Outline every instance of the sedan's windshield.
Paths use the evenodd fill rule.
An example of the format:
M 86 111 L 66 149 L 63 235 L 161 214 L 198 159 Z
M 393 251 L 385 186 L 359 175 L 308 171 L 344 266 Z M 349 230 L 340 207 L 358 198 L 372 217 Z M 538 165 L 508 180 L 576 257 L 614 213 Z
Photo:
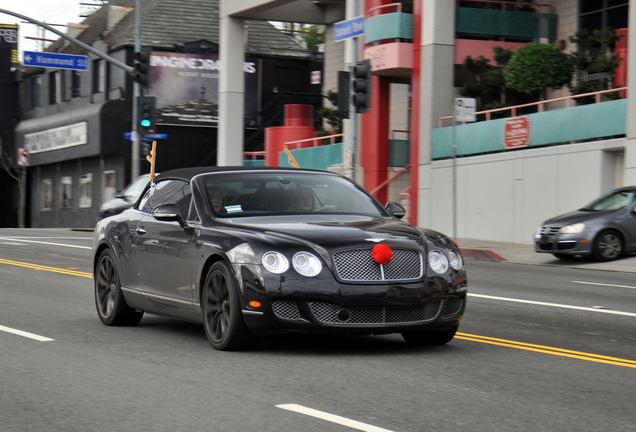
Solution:
M 385 210 L 369 195 L 344 178 L 330 175 L 286 172 L 282 173 L 258 172 L 242 173 L 219 173 L 197 177 L 196 181 L 201 183 L 202 189 L 206 191 L 209 208 L 218 217 L 235 217 L 280 214 L 339 213 L 351 213 L 375 216 L 387 216 Z
M 581 209 L 583 211 L 591 211 L 614 210 L 621 209 L 631 204 L 636 197 L 636 191 L 612 191 L 589 204 Z

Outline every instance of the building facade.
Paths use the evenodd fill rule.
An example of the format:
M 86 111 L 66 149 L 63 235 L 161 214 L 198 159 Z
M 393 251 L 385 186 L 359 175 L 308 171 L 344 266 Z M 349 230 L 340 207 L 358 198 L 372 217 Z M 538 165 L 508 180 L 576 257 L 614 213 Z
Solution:
M 148 172 L 151 166 L 145 159 L 151 139 L 157 141 L 156 172 L 182 167 L 216 165 L 218 149 L 219 14 L 217 0 L 201 0 L 183 2 L 172 0 L 142 1 L 140 46 L 151 48 L 151 83 L 140 92 L 157 100 L 155 124 L 141 147 L 141 157 L 133 159 L 130 138 L 135 90 L 132 75 L 105 59 L 61 38 L 47 48 L 45 52 L 88 56 L 88 67 L 86 71 L 36 67 L 20 67 L 17 87 L 20 91 L 20 120 L 15 127 L 15 148 L 27 150 L 29 157 L 26 179 L 26 226 L 92 228 L 96 222 L 100 205 L 129 184 L 135 163 L 140 173 Z M 322 104 L 319 86 L 309 84 L 312 71 L 321 70 L 321 59 L 269 23 L 262 21 L 245 21 L 243 28 L 246 38 L 243 70 L 233 75 L 235 80 L 246 80 L 245 112 L 241 118 L 243 139 L 228 143 L 249 150 L 262 150 L 263 127 L 283 122 L 284 103 Z M 134 65 L 135 17 L 133 0 L 112 0 L 83 21 L 69 29 L 69 35 L 127 65 Z

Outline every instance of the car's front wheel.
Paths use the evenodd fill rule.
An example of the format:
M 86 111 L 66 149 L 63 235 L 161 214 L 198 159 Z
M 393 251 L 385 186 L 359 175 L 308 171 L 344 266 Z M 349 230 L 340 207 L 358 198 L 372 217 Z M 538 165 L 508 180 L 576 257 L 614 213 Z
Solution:
M 115 326 L 137 325 L 143 317 L 143 311 L 138 311 L 129 307 L 126 303 L 122 292 L 117 268 L 114 260 L 112 250 L 106 249 L 101 253 L 96 267 L 95 276 L 95 298 L 96 306 L 99 318 L 105 325 Z
M 459 325 L 454 326 L 445 330 L 418 331 L 406 332 L 402 332 L 401 335 L 408 344 L 419 346 L 436 346 L 443 345 L 451 341 L 454 337 L 458 329 Z
M 623 252 L 623 243 L 622 238 L 618 232 L 611 230 L 607 230 L 600 233 L 597 237 L 594 243 L 594 249 L 593 251 L 595 259 L 599 261 L 610 261 L 619 258 Z
M 254 340 L 243 318 L 235 280 L 226 264 L 222 262 L 216 262 L 210 268 L 204 282 L 202 297 L 202 307 L 205 332 L 210 343 L 215 349 L 228 351 L 245 349 L 253 344 Z

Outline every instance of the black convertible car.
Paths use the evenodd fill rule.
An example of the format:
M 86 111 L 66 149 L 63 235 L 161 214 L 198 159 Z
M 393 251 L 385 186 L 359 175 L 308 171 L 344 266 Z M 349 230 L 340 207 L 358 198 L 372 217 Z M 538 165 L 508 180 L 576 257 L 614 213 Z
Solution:
M 448 343 L 456 333 L 465 308 L 467 281 L 460 250 L 448 236 L 403 222 L 404 208 L 394 202 L 384 206 L 352 181 L 334 173 L 300 169 L 225 167 L 221 168 L 190 168 L 164 172 L 148 185 L 133 208 L 97 222 L 93 240 L 95 295 L 98 316 L 105 325 L 137 325 L 145 312 L 203 323 L 210 344 L 218 350 L 237 350 L 253 346 L 259 335 L 289 331 L 336 332 L 363 334 L 400 333 L 409 344 L 436 345 Z

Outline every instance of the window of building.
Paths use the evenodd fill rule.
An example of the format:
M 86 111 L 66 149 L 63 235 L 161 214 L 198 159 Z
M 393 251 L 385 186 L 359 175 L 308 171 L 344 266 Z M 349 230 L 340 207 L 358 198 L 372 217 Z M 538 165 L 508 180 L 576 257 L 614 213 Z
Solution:
M 629 2 L 625 0 L 582 0 L 580 3 L 580 28 L 592 30 L 597 29 L 605 30 L 606 29 L 628 28 L 628 10 Z
M 71 97 L 73 98 L 77 98 L 81 96 L 82 73 L 79 71 L 74 70 L 72 71 L 71 80 Z
M 42 204 L 41 211 L 52 211 L 53 195 L 53 184 L 52 179 L 48 178 L 42 180 Z
M 72 209 L 73 198 L 72 189 L 72 185 L 73 181 L 72 176 L 61 176 L 60 195 L 60 209 Z
M 29 81 L 29 94 L 30 96 L 29 101 L 29 105 L 31 109 L 37 108 L 41 106 L 41 97 L 42 77 L 39 75 L 32 77 Z
M 52 105 L 61 103 L 62 99 L 62 94 L 61 73 L 58 71 L 49 73 L 49 104 Z
M 93 177 L 92 173 L 91 173 L 81 175 L 79 184 L 80 188 L 79 195 L 79 208 L 88 208 L 92 207 L 93 187 Z
M 105 202 L 109 200 L 113 199 L 116 191 L 116 179 L 117 181 L 116 171 L 112 170 L 108 170 L 103 172 L 103 192 L 102 201 Z
M 106 62 L 102 59 L 97 59 L 93 61 L 93 93 L 101 93 L 105 92 L 106 88 Z

